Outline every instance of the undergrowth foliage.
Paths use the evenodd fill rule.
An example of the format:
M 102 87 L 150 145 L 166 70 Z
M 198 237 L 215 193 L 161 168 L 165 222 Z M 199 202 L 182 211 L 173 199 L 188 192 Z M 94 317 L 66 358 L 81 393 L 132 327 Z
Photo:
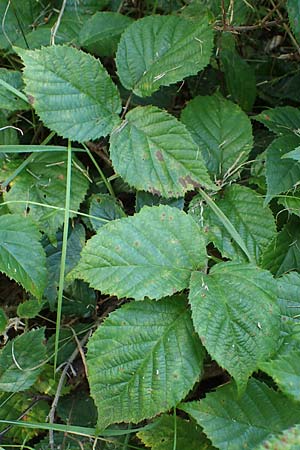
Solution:
M 1 31 L 0 110 L 0 276 L 0 448 L 75 449 L 231 450 L 296 449 L 299 445 L 300 407 L 300 233 L 300 112 L 299 108 L 300 10 L 298 1 L 193 0 L 189 1 L 148 0 L 144 2 L 97 0 L 36 1 L 0 0 Z

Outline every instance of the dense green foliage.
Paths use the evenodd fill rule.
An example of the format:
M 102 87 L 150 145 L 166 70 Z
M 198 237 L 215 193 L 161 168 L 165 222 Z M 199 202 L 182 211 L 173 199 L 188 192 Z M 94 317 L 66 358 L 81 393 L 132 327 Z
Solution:
M 299 449 L 300 405 L 300 197 L 299 193 L 300 173 L 300 10 L 298 0 L 277 1 L 229 0 L 68 0 L 62 1 L 0 0 L 0 184 L 0 450 L 13 447 L 33 450 L 107 450 L 120 449 L 184 450 Z

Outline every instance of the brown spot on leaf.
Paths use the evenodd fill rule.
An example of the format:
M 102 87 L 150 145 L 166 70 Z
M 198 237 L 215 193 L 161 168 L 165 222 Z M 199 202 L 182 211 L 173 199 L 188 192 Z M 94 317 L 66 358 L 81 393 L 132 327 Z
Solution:
M 161 192 L 153 187 L 149 187 L 148 189 L 151 194 L 161 196 Z
M 164 161 L 164 158 L 161 151 L 159 149 L 155 154 L 158 160 L 160 161 Z
M 33 96 L 29 95 L 27 97 L 30 104 L 31 105 L 33 105 L 35 101 L 35 98 Z
M 65 178 L 63 174 L 60 174 L 56 177 L 60 180 L 64 180 L 64 178 Z
M 187 188 L 189 186 L 193 186 L 195 188 L 202 186 L 199 183 L 192 179 L 190 175 L 187 175 L 187 176 L 179 178 L 179 183 L 185 188 Z

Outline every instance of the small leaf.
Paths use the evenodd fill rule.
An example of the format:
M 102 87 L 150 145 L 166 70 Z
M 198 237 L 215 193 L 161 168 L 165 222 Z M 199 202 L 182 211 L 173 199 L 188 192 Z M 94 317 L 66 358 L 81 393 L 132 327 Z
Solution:
M 35 299 L 29 299 L 24 302 L 19 304 L 17 309 L 17 313 L 18 317 L 28 319 L 36 317 L 37 314 L 42 310 L 44 306 L 44 302 L 39 302 Z
M 25 64 L 24 72 L 25 90 L 32 100 L 34 108 L 41 119 L 49 128 L 65 138 L 81 142 L 107 135 L 120 121 L 118 114 L 121 110 L 121 103 L 119 94 L 116 87 L 99 60 L 73 47 L 61 46 L 52 46 L 33 51 L 17 49 Z
M 279 276 L 291 270 L 300 270 L 300 254 L 299 250 L 300 246 L 300 231 L 298 222 L 292 221 L 284 226 L 282 230 L 272 240 L 264 253 L 262 260 L 262 267 L 271 271 L 275 276 Z
M 287 10 L 290 24 L 293 31 L 299 43 L 300 41 L 300 8 L 299 1 L 297 0 L 288 0 L 287 3 Z
M 275 133 L 280 136 L 283 135 L 294 135 L 298 136 L 300 119 L 300 109 L 294 107 L 288 106 L 278 107 L 264 111 L 255 117 L 255 121 L 256 120 L 264 124 L 267 128 Z
M 10 145 L 17 144 L 19 143 L 18 139 L 18 135 L 16 130 L 12 128 L 10 124 L 7 120 L 5 116 L 4 112 L 0 111 L 0 145 Z
M 104 11 L 106 12 L 97 12 L 87 21 L 84 24 L 80 31 L 79 39 L 80 41 L 80 45 L 85 48 L 90 52 L 98 56 L 112 56 L 116 52 L 118 43 L 123 32 L 133 21 L 130 17 L 114 12 Z
M 240 450 L 246 448 L 250 450 L 255 450 L 257 446 L 272 434 L 277 434 L 298 422 L 300 411 L 300 406 L 288 399 L 279 392 L 275 391 L 264 384 L 254 379 L 251 379 L 245 392 L 242 396 L 238 396 L 234 385 L 232 384 L 219 388 L 216 392 L 210 393 L 204 399 L 199 402 L 183 403 L 179 408 L 192 416 L 203 429 L 214 445 L 221 450 Z
M 141 191 L 137 191 L 136 196 L 136 202 L 135 206 L 136 212 L 139 212 L 142 208 L 144 206 L 157 206 L 161 204 L 167 205 L 172 207 L 176 207 L 181 210 L 183 210 L 184 206 L 184 199 L 183 197 L 179 198 L 169 198 L 167 199 L 147 192 Z
M 166 16 L 149 16 L 135 22 L 126 29 L 121 38 L 116 57 L 118 75 L 123 86 L 128 89 L 133 90 L 135 94 L 142 97 L 151 95 L 161 86 L 168 86 L 190 75 L 195 75 L 209 63 L 213 45 L 213 33 L 206 16 L 199 21 L 191 21 L 175 15 Z
M 55 234 L 58 228 L 63 224 L 66 189 L 67 163 L 67 152 L 46 152 L 42 153 L 37 153 L 32 161 L 27 165 L 26 169 L 17 176 L 11 184 L 10 190 L 4 194 L 4 200 L 10 202 L 9 207 L 10 211 L 14 213 L 26 214 L 39 224 L 39 228 L 44 231 L 51 239 L 55 239 Z M 79 161 L 73 155 L 72 162 L 70 208 L 75 212 L 70 212 L 70 218 L 74 216 L 85 196 L 89 183 L 82 170 Z M 6 177 L 12 173 L 16 167 L 17 163 L 21 164 L 22 160 L 14 160 L 6 163 L 3 173 Z M 36 202 L 40 205 L 31 204 L 26 202 Z M 23 202 L 17 203 L 22 200 Z
M 232 375 L 236 382 L 239 391 L 245 388 L 249 377 L 257 368 L 259 362 L 267 359 L 278 347 L 280 327 L 280 313 L 277 303 L 277 284 L 269 273 L 249 264 L 243 264 L 228 262 L 218 264 L 213 267 L 208 276 L 195 271 L 191 277 L 189 301 L 191 305 L 193 322 L 196 330 L 200 337 L 203 344 L 214 359 Z
M 8 320 L 4 310 L 3 308 L 0 308 L 0 336 L 5 331 Z
M 288 158 L 293 159 L 299 162 L 300 160 L 300 146 L 295 149 L 283 155 L 282 158 Z
M 149 430 L 141 431 L 136 434 L 147 448 L 149 447 L 153 450 L 174 450 L 174 434 L 176 433 L 177 450 L 185 449 L 194 450 L 213 450 L 213 448 L 208 441 L 200 428 L 192 422 L 183 419 L 177 416 L 176 419 L 176 431 L 174 428 L 174 417 L 167 415 L 163 415 L 154 421 L 152 426 Z
M 300 194 L 299 189 L 295 192 L 288 193 L 285 197 L 285 195 L 281 195 L 278 199 L 278 204 L 283 205 L 285 209 L 290 213 L 288 214 L 293 214 L 299 217 L 300 217 Z
M 208 188 L 217 189 L 211 181 L 208 175 L 197 145 L 193 141 L 188 131 L 176 118 L 154 106 L 146 107 L 138 107 L 132 110 L 126 115 L 126 119 L 120 127 L 114 129 L 110 139 L 111 146 L 110 148 L 111 158 L 115 169 L 127 183 L 139 190 L 143 190 L 166 197 L 180 197 L 186 192 L 202 185 Z
M 238 106 L 218 95 L 200 97 L 199 96 L 190 101 L 183 110 L 181 118 L 182 121 L 190 132 L 195 142 L 199 146 L 209 172 L 214 176 L 218 178 L 231 175 L 232 171 L 241 164 L 246 161 L 251 150 L 253 142 L 251 123 L 247 116 Z
M 300 163 L 288 158 L 282 158 L 285 154 L 294 149 L 299 145 L 300 140 L 299 136 L 287 135 L 276 139 L 268 146 L 266 156 L 266 169 L 267 191 L 267 195 L 265 201 L 266 204 L 276 195 L 294 188 L 300 181 Z
M 148 300 L 142 302 L 130 302 L 111 314 L 97 330 L 89 341 L 87 359 L 91 394 L 95 401 L 98 411 L 98 425 L 101 430 L 112 423 L 121 422 L 138 422 L 145 418 L 149 418 L 174 406 L 187 394 L 201 374 L 204 354 L 200 341 L 193 329 L 192 323 L 185 298 L 177 296 L 156 302 Z
M 206 261 L 206 253 L 205 242 L 200 229 L 191 217 L 175 208 L 162 205 L 158 207 L 145 207 L 138 213 L 132 217 L 110 222 L 99 230 L 97 235 L 93 236 L 88 242 L 82 253 L 81 259 L 77 267 L 73 270 L 72 274 L 90 283 L 91 287 L 118 297 L 132 297 L 138 300 L 142 300 L 146 297 L 157 299 L 174 293 L 188 287 L 191 271 L 205 267 Z
M 257 263 L 259 263 L 262 253 L 276 234 L 276 229 L 274 217 L 269 207 L 263 206 L 263 199 L 254 191 L 246 187 L 235 184 L 230 186 L 226 187 L 221 198 L 215 202 L 223 212 L 233 225 L 244 241 L 249 253 Z M 247 261 L 245 254 L 228 233 L 214 212 L 210 208 L 205 208 L 204 215 L 204 226 L 208 229 L 207 233 L 209 238 L 220 251 L 223 256 L 232 259 L 242 261 Z
M 44 251 L 40 242 L 40 234 L 36 226 L 32 223 L 30 219 L 21 216 L 8 214 L 0 216 L 0 271 L 5 273 L 9 277 L 21 284 L 23 288 L 35 296 L 40 299 L 43 293 L 46 283 L 47 272 L 46 271 L 46 260 Z
M 25 333 L 8 342 L 2 350 L 0 354 L 0 391 L 13 392 L 24 391 L 34 384 L 38 376 L 42 370 L 42 365 L 46 357 L 46 348 L 43 343 L 44 337 L 44 328 L 40 328 Z
M 110 221 L 118 219 L 126 216 L 125 212 L 117 202 L 110 195 L 106 194 L 94 194 L 90 199 L 89 214 L 94 217 L 90 217 L 90 221 L 92 225 L 94 230 L 96 231 L 104 225 Z
M 6 86 L 1 83 L 3 81 L 11 86 L 17 90 L 22 90 L 23 88 L 22 76 L 21 72 L 9 70 L 2 68 L 0 69 L 0 108 L 5 109 L 11 111 L 22 110 L 26 110 L 31 106 L 12 92 L 13 91 L 8 90 Z
M 295 349 L 291 351 L 287 354 L 281 355 L 277 358 L 270 361 L 261 363 L 260 365 L 260 369 L 272 377 L 282 391 L 284 393 L 289 396 L 296 401 L 300 401 L 300 350 Z

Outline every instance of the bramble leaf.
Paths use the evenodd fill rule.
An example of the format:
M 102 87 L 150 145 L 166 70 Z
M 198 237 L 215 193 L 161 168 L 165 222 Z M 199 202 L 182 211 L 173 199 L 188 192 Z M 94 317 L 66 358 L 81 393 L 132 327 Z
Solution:
M 12 215 L 9 214 L 0 216 L 0 271 L 4 273 L 9 277 L 21 284 L 23 288 L 35 296 L 40 299 L 42 296 L 46 283 L 47 274 L 46 269 L 46 259 L 44 251 L 40 242 L 40 234 L 36 226 L 30 219 L 17 215 Z
M 296 425 L 286 430 L 282 433 L 278 435 L 270 437 L 259 446 L 256 450 L 298 450 L 300 447 L 300 425 Z
M 120 127 L 114 129 L 110 138 L 110 153 L 114 168 L 128 184 L 139 190 L 144 190 L 165 197 L 179 197 L 189 190 L 193 190 L 197 187 L 204 186 L 212 189 L 216 189 L 208 175 L 199 150 L 186 129 L 176 118 L 164 111 L 153 106 L 139 107 L 132 110 L 126 115 L 126 119 Z
M 219 95 L 211 96 L 199 96 L 190 101 L 182 111 L 181 120 L 190 132 L 194 140 L 200 149 L 208 170 L 214 177 L 221 178 L 230 176 L 239 165 L 247 160 L 248 155 L 251 150 L 253 142 L 251 123 L 247 116 L 238 106 Z
M 191 277 L 189 299 L 191 306 L 194 326 L 200 337 L 203 344 L 213 358 L 233 376 L 240 392 L 245 388 L 249 377 L 257 368 L 259 362 L 265 360 L 276 351 L 279 343 L 280 323 L 280 313 L 277 303 L 277 288 L 276 283 L 271 274 L 252 265 L 228 262 L 215 265 L 210 271 L 209 276 L 194 271 Z
M 0 354 L 0 391 L 9 392 L 13 392 L 24 391 L 33 385 L 42 370 L 42 365 L 46 357 L 46 348 L 43 342 L 44 338 L 44 328 L 40 328 L 25 333 L 8 342 L 2 350 Z
M 255 116 L 255 120 L 256 120 L 263 124 L 270 130 L 280 136 L 285 135 L 298 135 L 299 126 L 300 120 L 300 109 L 294 107 L 288 106 L 282 106 L 267 110 L 266 110 Z
M 113 221 L 102 227 L 97 234 L 90 239 L 82 252 L 81 259 L 78 265 L 71 273 L 73 277 L 78 277 L 89 283 L 91 287 L 118 297 L 132 297 L 137 300 L 142 300 L 146 297 L 157 299 L 174 293 L 188 287 L 190 276 L 193 270 L 205 268 L 206 262 L 206 253 L 205 242 L 201 230 L 191 217 L 176 208 L 162 205 L 158 207 L 145 207 L 132 217 Z
M 119 78 L 124 87 L 131 90 L 137 95 L 143 97 L 148 96 L 158 90 L 160 86 L 168 86 L 190 75 L 195 75 L 209 63 L 213 45 L 213 32 L 205 15 L 202 20 L 192 21 L 173 15 L 167 16 L 149 16 L 135 22 L 126 29 L 122 36 L 117 50 L 116 61 Z
M 203 429 L 214 445 L 221 450 L 240 450 L 245 447 L 250 450 L 254 450 L 262 442 L 272 434 L 277 434 L 298 422 L 298 418 L 300 413 L 300 406 L 288 399 L 279 392 L 275 391 L 264 384 L 254 379 L 250 379 L 246 392 L 239 397 L 233 383 L 220 388 L 215 392 L 207 394 L 206 398 L 199 402 L 183 403 L 179 408 L 191 415 Z
M 185 297 L 178 297 L 166 298 L 158 302 L 147 300 L 143 302 L 132 302 L 124 305 L 109 316 L 93 335 L 88 344 L 87 360 L 91 393 L 98 409 L 98 426 L 101 430 L 112 423 L 121 422 L 132 422 L 136 423 L 145 418 L 149 418 L 174 406 L 187 394 L 201 374 L 204 354 L 200 341 L 193 328 L 192 322 Z
M 33 51 L 18 49 L 18 53 L 23 59 L 25 66 L 24 71 L 25 91 L 30 97 L 35 110 L 45 124 L 60 135 L 66 138 L 81 142 L 107 135 L 120 121 L 118 114 L 121 110 L 121 100 L 117 89 L 99 60 L 75 48 L 61 45 L 63 46 L 52 46 Z

